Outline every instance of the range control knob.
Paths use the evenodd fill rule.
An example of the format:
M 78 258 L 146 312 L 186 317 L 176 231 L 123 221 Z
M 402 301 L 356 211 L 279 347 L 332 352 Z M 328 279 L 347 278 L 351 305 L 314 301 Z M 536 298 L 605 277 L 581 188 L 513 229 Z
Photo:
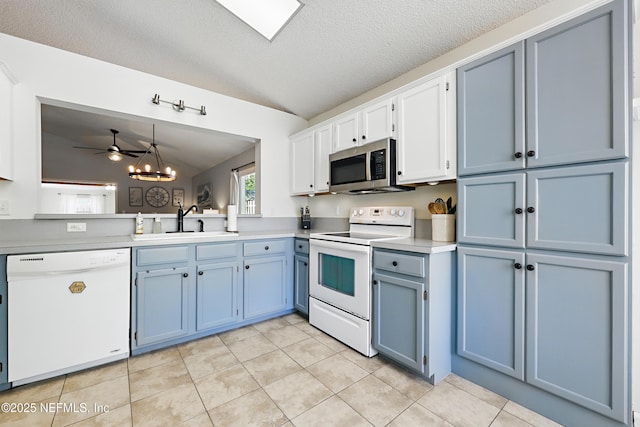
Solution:
M 398 216 L 403 217 L 405 214 L 404 209 L 403 211 L 402 209 L 398 211 Z
M 396 211 L 395 209 L 391 209 L 390 212 L 391 215 L 394 216 L 396 215 Z
M 364 214 L 364 210 L 363 209 L 359 209 L 358 211 L 358 215 L 360 216 Z

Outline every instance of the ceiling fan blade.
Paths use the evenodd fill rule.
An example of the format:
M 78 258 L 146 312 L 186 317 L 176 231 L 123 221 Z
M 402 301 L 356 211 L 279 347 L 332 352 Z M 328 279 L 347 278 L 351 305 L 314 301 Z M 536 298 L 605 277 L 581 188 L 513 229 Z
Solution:
M 140 157 L 134 154 L 130 154 L 132 153 L 128 151 L 122 151 L 121 154 L 124 155 L 131 157 L 133 157 L 135 158 Z
M 90 147 L 77 146 L 73 146 L 73 148 L 86 149 L 96 150 L 103 151 L 107 151 L 105 150 L 100 148 Z
M 149 150 L 121 150 L 121 152 L 134 153 L 145 153 Z

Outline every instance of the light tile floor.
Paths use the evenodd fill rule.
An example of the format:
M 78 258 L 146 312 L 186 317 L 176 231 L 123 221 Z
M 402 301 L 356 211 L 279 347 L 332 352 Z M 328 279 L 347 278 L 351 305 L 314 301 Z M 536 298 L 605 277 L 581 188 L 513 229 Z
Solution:
M 508 427 L 559 426 L 546 418 L 453 374 L 435 386 L 379 357 L 367 358 L 313 327 L 301 316 L 294 314 L 88 370 L 20 387 L 0 393 L 0 403 L 10 403 L 9 408 L 20 412 L 0 413 L 1 426 L 250 426 L 405 426 Z

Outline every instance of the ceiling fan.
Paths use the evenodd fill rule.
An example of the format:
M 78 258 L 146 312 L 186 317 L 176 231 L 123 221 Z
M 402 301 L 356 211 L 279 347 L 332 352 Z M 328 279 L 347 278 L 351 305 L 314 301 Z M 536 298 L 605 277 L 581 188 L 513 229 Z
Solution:
M 131 157 L 140 157 L 135 154 L 141 154 L 146 152 L 146 150 L 124 150 L 119 147 L 116 142 L 116 136 L 120 131 L 113 129 L 109 129 L 113 135 L 113 144 L 106 149 L 97 148 L 93 147 L 88 147 L 74 146 L 73 148 L 87 149 L 96 150 L 100 152 L 94 154 L 107 153 L 110 160 L 115 161 L 120 161 L 124 155 Z

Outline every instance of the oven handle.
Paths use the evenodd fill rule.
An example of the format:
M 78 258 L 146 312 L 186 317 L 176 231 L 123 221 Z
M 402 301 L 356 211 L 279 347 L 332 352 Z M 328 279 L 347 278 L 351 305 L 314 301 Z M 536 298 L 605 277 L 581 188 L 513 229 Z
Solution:
M 362 245 L 342 242 L 328 241 L 324 240 L 310 239 L 310 250 L 314 248 L 323 248 L 329 250 L 333 249 L 338 250 L 368 254 L 370 250 L 370 247 L 366 245 Z

